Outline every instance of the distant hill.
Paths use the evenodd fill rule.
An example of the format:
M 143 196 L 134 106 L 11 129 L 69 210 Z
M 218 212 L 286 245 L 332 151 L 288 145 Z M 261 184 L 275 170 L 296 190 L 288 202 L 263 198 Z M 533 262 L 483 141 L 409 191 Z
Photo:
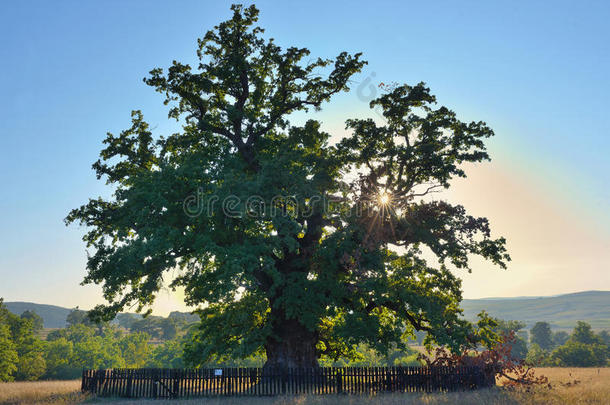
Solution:
M 507 320 L 518 320 L 526 322 L 529 329 L 536 321 L 544 321 L 550 323 L 554 329 L 572 329 L 578 320 L 588 321 L 594 329 L 610 329 L 610 291 L 586 291 L 577 293 L 544 297 L 520 297 L 471 299 L 463 300 L 462 305 L 465 318 L 469 320 L 475 320 L 477 314 L 484 309 L 492 316 Z M 5 302 L 7 308 L 18 316 L 26 310 L 33 310 L 43 318 L 45 328 L 54 328 L 65 327 L 65 320 L 70 309 L 57 306 L 22 302 Z M 189 321 L 197 321 L 199 316 L 186 313 L 175 312 L 169 315 L 173 317 L 184 317 Z
M 610 291 L 587 291 L 576 293 L 545 297 L 492 298 L 480 299 L 467 299 L 462 302 L 465 318 L 469 320 L 474 320 L 480 311 L 485 310 L 491 315 L 500 319 L 525 321 L 530 328 L 536 321 L 544 321 L 550 323 L 553 329 L 572 329 L 578 320 L 588 321 L 594 329 L 610 329 Z
M 5 302 L 7 309 L 14 314 L 20 315 L 27 310 L 33 311 L 43 318 L 43 328 L 62 328 L 66 327 L 66 317 L 72 309 L 62 307 L 53 305 L 40 304 L 28 302 Z M 169 314 L 169 317 L 182 319 L 189 323 L 198 321 L 200 316 L 184 312 L 175 311 Z M 142 318 L 140 314 L 121 313 L 117 317 L 133 317 L 136 319 Z
M 43 326 L 46 328 L 62 328 L 66 326 L 66 318 L 71 309 L 53 305 L 39 304 L 28 302 L 5 302 L 7 309 L 14 314 L 20 315 L 27 310 L 33 311 L 43 318 Z

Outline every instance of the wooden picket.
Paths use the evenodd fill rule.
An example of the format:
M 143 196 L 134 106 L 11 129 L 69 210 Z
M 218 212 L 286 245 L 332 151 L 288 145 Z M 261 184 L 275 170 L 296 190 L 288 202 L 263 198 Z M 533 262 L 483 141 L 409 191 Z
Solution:
M 384 392 L 421 392 L 466 390 L 485 387 L 495 384 L 492 378 L 487 377 L 479 367 L 321 367 L 301 369 L 223 368 L 173 369 L 128 369 L 84 370 L 82 376 L 82 390 L 101 396 L 137 398 L 183 398 L 207 396 L 261 396 L 311 394 L 340 394 L 344 393 L 369 395 Z

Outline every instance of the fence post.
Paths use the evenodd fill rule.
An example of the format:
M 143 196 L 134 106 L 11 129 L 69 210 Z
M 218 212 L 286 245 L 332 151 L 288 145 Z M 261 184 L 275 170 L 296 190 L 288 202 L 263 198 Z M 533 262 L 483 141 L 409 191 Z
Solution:
M 132 374 L 131 370 L 128 370 L 126 393 L 127 398 L 131 398 L 132 396 Z
M 172 398 L 176 398 L 178 397 L 179 389 L 179 382 L 178 373 L 174 371 L 173 374 L 173 387 L 171 395 Z
M 340 394 L 343 392 L 343 387 L 342 374 L 341 369 L 339 369 L 336 374 L 337 384 L 337 393 Z
M 388 392 L 392 391 L 391 390 L 391 378 L 390 369 L 388 368 L 386 368 L 385 382 L 385 390 Z
M 287 381 L 287 375 L 289 371 L 289 369 L 285 367 L 281 368 L 281 380 L 282 386 L 281 390 L 282 394 L 286 395 Z
M 94 388 L 93 393 L 95 394 L 99 394 L 99 389 L 100 381 L 99 383 L 100 377 L 100 372 L 99 370 L 95 370 L 94 374 L 93 385 Z

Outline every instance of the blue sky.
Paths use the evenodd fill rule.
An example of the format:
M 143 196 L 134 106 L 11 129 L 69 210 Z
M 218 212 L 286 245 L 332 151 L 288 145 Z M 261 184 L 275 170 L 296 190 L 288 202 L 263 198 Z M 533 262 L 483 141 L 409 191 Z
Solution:
M 498 134 L 490 144 L 493 163 L 472 169 L 472 182 L 457 184 L 453 196 L 480 215 L 489 216 L 497 233 L 507 236 L 515 260 L 506 273 L 482 265 L 471 275 L 464 275 L 465 297 L 555 294 L 586 289 L 610 289 L 610 236 L 609 191 L 610 73 L 610 6 L 604 2 L 437 2 L 431 6 L 422 2 L 260 2 L 256 3 L 261 11 L 260 25 L 281 45 L 309 47 L 313 56 L 331 57 L 342 51 L 362 52 L 369 65 L 356 77 L 352 92 L 341 96 L 315 116 L 324 122 L 324 128 L 341 137 L 345 118 L 370 115 L 365 101 L 372 96 L 368 83 L 426 81 L 440 102 L 455 110 L 463 120 L 486 120 Z M 3 192 L 0 201 L 0 293 L 7 301 L 20 300 L 87 308 L 100 301 L 99 288 L 77 286 L 84 275 L 85 248 L 80 239 L 83 229 L 61 223 L 68 211 L 97 195 L 108 195 L 108 190 L 90 170 L 107 131 L 117 132 L 129 126 L 130 110 L 140 108 L 158 134 L 169 133 L 176 125 L 167 120 L 161 97 L 141 81 L 151 68 L 169 66 L 172 60 L 193 61 L 196 39 L 215 24 L 229 17 L 229 2 L 98 1 L 16 2 L 0 3 L 0 142 L 0 186 Z M 169 295 L 158 312 L 177 304 L 180 299 Z

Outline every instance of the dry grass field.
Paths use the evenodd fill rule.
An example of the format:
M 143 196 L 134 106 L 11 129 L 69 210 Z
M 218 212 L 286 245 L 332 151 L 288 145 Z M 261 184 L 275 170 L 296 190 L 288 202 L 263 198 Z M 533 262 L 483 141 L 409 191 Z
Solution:
M 145 404 L 156 405 L 188 405 L 202 403 L 213 405 L 335 405 L 372 405 L 376 404 L 393 405 L 425 404 L 430 405 L 446 405 L 455 404 L 460 405 L 483 404 L 499 405 L 546 404 L 610 404 L 610 368 L 590 368 L 586 369 L 570 368 L 538 368 L 537 373 L 548 376 L 553 388 L 539 387 L 528 390 L 509 390 L 501 388 L 468 392 L 421 394 L 392 394 L 373 397 L 355 396 L 316 396 L 260 398 L 209 398 L 204 401 L 195 399 L 166 401 L 156 400 L 130 400 L 87 397 L 79 392 L 80 381 L 64 381 L 0 383 L 0 404 L 66 404 L 93 403 L 119 405 L 141 405 Z
M 55 405 L 66 404 L 74 404 L 81 403 L 88 398 L 80 392 L 80 380 L 71 380 L 69 381 L 45 381 L 23 382 L 12 382 L 6 383 L 0 382 L 0 404 L 51 404 Z

